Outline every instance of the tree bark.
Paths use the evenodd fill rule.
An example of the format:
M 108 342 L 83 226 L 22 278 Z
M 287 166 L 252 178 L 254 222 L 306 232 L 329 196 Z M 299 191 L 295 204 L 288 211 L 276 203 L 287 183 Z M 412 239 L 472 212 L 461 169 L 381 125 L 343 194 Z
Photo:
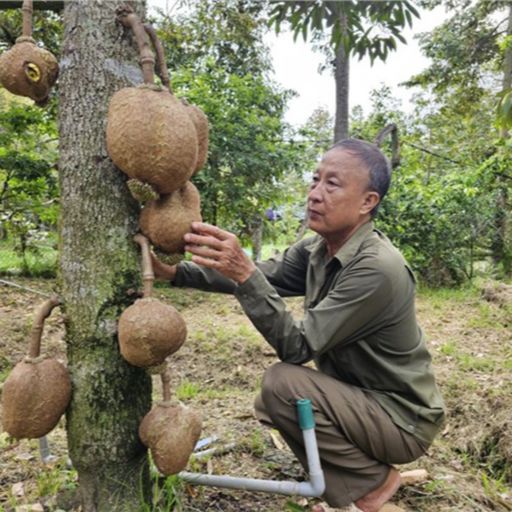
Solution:
M 391 165 L 393 169 L 397 168 L 400 164 L 401 157 L 400 156 L 400 148 L 399 133 L 398 126 L 394 123 L 390 123 L 381 130 L 379 132 L 375 138 L 374 143 L 376 145 L 380 148 L 383 142 L 387 135 L 391 134 L 391 149 L 392 147 Z
M 346 52 L 341 42 L 336 53 L 335 64 L 335 84 L 336 106 L 334 133 L 334 143 L 343 139 L 348 138 L 349 134 L 349 86 L 350 56 Z M 347 21 L 345 15 L 340 14 L 340 23 L 343 31 L 346 32 L 346 25 Z
M 140 286 L 140 257 L 132 238 L 137 230 L 138 205 L 131 197 L 125 184 L 126 178 L 113 165 L 107 154 L 105 135 L 106 116 L 110 97 L 120 87 L 142 83 L 142 78 L 131 36 L 116 22 L 115 11 L 119 1 L 85 2 L 76 0 L 66 2 L 64 10 L 64 36 L 59 85 L 60 176 L 62 211 L 60 234 L 60 269 L 61 294 L 65 307 L 68 358 L 73 387 L 73 397 L 67 416 L 68 446 L 71 459 L 78 472 L 82 507 L 85 512 L 139 511 L 147 493 L 149 480 L 147 452 L 138 437 L 138 425 L 151 405 L 151 381 L 145 371 L 131 366 L 120 357 L 117 338 L 117 318 L 135 297 L 128 292 Z M 141 16 L 146 6 L 141 2 L 132 3 Z

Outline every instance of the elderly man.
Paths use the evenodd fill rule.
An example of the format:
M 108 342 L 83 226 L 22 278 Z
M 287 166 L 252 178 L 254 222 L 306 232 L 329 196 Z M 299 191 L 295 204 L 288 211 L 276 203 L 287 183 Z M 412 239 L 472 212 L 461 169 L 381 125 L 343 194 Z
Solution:
M 207 290 L 233 293 L 254 325 L 274 349 L 281 361 L 266 371 L 260 396 L 256 399 L 256 414 L 260 420 L 276 427 L 306 469 L 306 459 L 295 411 L 295 401 L 302 397 L 311 399 L 315 415 L 318 446 L 326 481 L 325 504 L 315 505 L 315 512 L 328 511 L 330 506 L 369 512 L 377 512 L 399 487 L 400 475 L 392 465 L 409 462 L 424 454 L 441 426 L 444 416 L 442 399 L 436 386 L 423 334 L 416 321 L 414 300 L 415 284 L 413 273 L 404 259 L 385 236 L 374 228 L 372 219 L 389 186 L 391 169 L 387 160 L 376 146 L 359 140 L 347 139 L 335 144 L 323 157 L 314 174 L 308 197 L 308 227 L 317 234 L 292 246 L 278 259 L 255 264 L 247 257 L 233 234 L 204 223 L 193 223 L 192 233 L 185 235 L 186 248 L 192 255 L 192 262 L 171 267 L 154 260 L 156 277 L 171 279 L 175 286 L 190 286 Z M 304 318 L 295 320 L 283 300 L 283 296 L 305 296 Z M 317 370 L 302 365 L 313 359 Z

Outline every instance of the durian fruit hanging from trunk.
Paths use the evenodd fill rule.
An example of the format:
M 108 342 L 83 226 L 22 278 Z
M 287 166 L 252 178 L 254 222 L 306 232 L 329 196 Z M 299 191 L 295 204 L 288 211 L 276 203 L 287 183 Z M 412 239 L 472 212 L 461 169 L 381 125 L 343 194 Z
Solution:
M 122 313 L 118 325 L 118 335 L 121 355 L 131 364 L 138 367 L 148 368 L 159 365 L 164 362 L 165 358 L 178 350 L 186 339 L 187 331 L 185 322 L 180 314 L 173 306 L 164 304 L 151 296 L 154 277 L 151 262 L 148 240 L 143 235 L 137 234 L 134 239 L 141 245 L 144 287 L 144 297 L 139 299 Z
M 205 165 L 208 155 L 209 133 L 209 126 L 207 117 L 201 108 L 196 105 L 192 104 L 185 98 L 181 98 L 182 103 L 186 108 L 186 110 L 193 122 L 196 130 L 198 141 L 198 154 L 196 166 L 193 174 L 195 174 Z M 156 71 L 162 83 L 167 89 L 171 90 L 169 75 L 165 62 L 165 58 L 163 46 L 158 38 L 154 29 L 150 24 L 145 24 L 144 28 L 150 38 L 156 53 Z
M 163 393 L 163 401 L 154 405 L 150 411 L 143 419 L 139 428 L 139 435 L 143 444 L 150 449 L 153 461 L 162 474 L 169 475 L 178 473 L 185 468 L 201 433 L 201 416 L 195 411 L 179 403 L 171 402 L 170 385 L 170 380 L 167 367 L 161 374 Z
M 195 126 L 198 139 L 198 156 L 196 166 L 193 174 L 195 174 L 205 165 L 208 154 L 209 132 L 209 126 L 207 117 L 201 108 L 195 105 L 189 103 L 186 100 L 182 99 L 182 103 L 185 105 L 187 113 L 189 114 Z
M 192 222 L 201 222 L 200 197 L 196 187 L 191 182 L 187 182 L 184 186 L 171 194 L 163 196 L 159 199 L 150 201 L 144 206 L 139 219 L 140 228 L 143 233 L 159 251 L 168 254 L 183 254 L 185 244 L 183 238 L 186 233 L 191 231 Z
M 3 429 L 14 438 L 38 438 L 46 435 L 55 427 L 68 406 L 71 396 L 71 381 L 67 370 L 57 359 L 47 358 L 40 355 L 41 336 L 45 320 L 59 303 L 58 298 L 52 298 L 45 302 L 36 313 L 32 329 L 30 344 L 29 355 L 14 367 L 4 384 L 2 392 L 2 419 Z
M 52 53 L 38 46 L 32 36 L 32 0 L 24 0 L 22 8 L 23 14 L 23 35 L 16 39 L 14 46 L 0 55 L 0 83 L 13 94 L 29 97 L 41 106 L 45 105 L 48 99 L 50 91 L 58 76 L 59 69 L 57 60 Z
M 114 94 L 109 106 L 106 135 L 108 152 L 115 165 L 131 178 L 149 184 L 154 187 L 158 194 L 168 194 L 183 186 L 196 170 L 198 161 L 198 136 L 195 125 L 185 106 L 167 88 L 154 84 L 153 66 L 155 62 L 144 27 L 138 18 L 127 5 L 118 9 L 118 19 L 123 25 L 132 29 L 136 37 L 139 48 L 144 79 L 144 84 L 138 87 L 124 88 Z

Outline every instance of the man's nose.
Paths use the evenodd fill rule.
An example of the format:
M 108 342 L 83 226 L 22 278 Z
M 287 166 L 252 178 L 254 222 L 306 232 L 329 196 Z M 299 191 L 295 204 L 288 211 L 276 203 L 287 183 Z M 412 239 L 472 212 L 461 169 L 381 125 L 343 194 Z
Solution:
M 321 201 L 322 199 L 321 186 L 319 183 L 315 183 L 310 189 L 307 197 L 308 201 L 317 202 Z

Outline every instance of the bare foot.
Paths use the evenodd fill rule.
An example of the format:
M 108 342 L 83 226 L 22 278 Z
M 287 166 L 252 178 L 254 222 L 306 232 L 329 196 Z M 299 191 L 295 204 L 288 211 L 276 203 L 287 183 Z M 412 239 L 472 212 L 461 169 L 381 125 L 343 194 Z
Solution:
M 400 473 L 395 468 L 391 467 L 387 477 L 383 484 L 355 502 L 355 504 L 362 512 L 378 512 L 385 503 L 393 496 L 400 486 Z

